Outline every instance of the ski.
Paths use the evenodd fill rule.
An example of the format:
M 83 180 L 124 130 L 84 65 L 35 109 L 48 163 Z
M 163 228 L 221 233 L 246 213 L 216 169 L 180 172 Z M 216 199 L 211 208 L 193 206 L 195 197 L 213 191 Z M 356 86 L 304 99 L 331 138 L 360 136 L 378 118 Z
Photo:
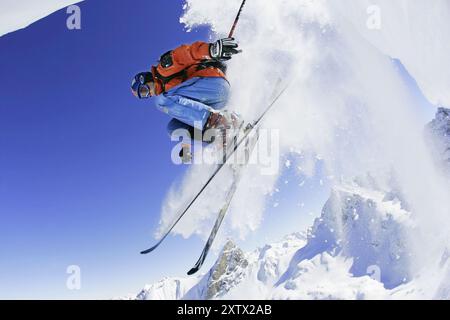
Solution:
M 211 247 L 219 229 L 221 224 L 230 205 L 233 197 L 237 188 L 240 172 L 234 178 L 232 185 L 226 197 L 224 206 L 220 210 L 212 230 L 199 258 L 194 267 L 187 272 L 188 275 L 191 275 L 195 273 L 200 269 L 204 262 Z
M 181 219 L 192 206 L 215 177 L 222 169 L 226 165 L 228 161 L 231 157 L 247 138 L 255 129 L 264 117 L 273 107 L 289 86 L 289 82 L 279 93 L 266 108 L 260 116 L 251 124 L 249 124 L 244 132 L 243 136 L 232 150 L 226 154 L 225 161 L 218 165 L 218 166 L 201 188 L 188 204 L 182 211 L 177 218 L 163 235 L 159 241 L 155 245 L 148 249 L 141 251 L 141 254 L 147 254 L 155 250 L 167 237 L 173 229 L 178 223 Z
M 234 168 L 233 169 L 233 182 L 230 188 L 226 197 L 225 202 L 218 215 L 215 222 L 214 226 L 198 260 L 192 269 L 188 271 L 187 275 L 191 275 L 197 272 L 202 266 L 212 245 L 223 220 L 228 210 L 238 186 L 243 168 L 247 165 L 252 152 L 258 141 L 260 132 L 256 131 L 256 136 L 252 141 L 250 146 L 249 138 L 246 140 L 246 144 L 244 157 L 244 163 Z

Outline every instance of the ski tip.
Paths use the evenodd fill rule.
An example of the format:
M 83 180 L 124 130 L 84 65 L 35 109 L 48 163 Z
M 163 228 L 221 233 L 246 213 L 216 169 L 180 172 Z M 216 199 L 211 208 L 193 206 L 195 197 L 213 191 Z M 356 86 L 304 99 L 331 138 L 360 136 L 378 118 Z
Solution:
M 147 254 L 155 250 L 161 243 L 164 239 L 166 237 L 163 237 L 160 241 L 150 248 L 146 250 L 140 252 L 140 254 Z
M 146 250 L 141 251 L 140 254 L 147 254 L 151 252 L 156 248 L 154 247 L 151 248 Z
M 187 275 L 192 275 L 196 273 L 199 269 L 196 267 L 193 268 L 187 272 Z

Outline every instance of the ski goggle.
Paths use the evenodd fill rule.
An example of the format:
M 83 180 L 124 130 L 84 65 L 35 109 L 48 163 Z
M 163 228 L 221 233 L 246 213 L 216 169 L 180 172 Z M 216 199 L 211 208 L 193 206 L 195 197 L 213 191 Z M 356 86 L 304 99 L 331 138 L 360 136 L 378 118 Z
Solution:
M 148 83 L 153 81 L 153 77 L 151 72 L 144 72 L 137 75 L 136 75 L 132 82 L 131 87 L 133 94 L 137 97 L 141 99 L 145 98 L 149 98 L 151 96 L 151 92 L 150 87 Z
M 151 93 L 150 88 L 147 84 L 142 84 L 139 86 L 138 93 L 138 97 L 142 99 L 142 98 L 146 98 L 150 97 Z

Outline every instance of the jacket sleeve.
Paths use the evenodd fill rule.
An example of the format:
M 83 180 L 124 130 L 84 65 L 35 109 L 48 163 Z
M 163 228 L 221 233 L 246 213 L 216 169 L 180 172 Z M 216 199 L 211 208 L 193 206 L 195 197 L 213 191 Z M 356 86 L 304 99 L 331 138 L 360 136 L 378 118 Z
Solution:
M 190 45 L 183 45 L 165 54 L 161 57 L 160 62 L 157 67 L 157 71 L 163 76 L 169 76 L 181 71 L 186 68 L 199 62 L 206 59 L 211 59 L 209 49 L 209 43 L 199 41 L 194 43 Z

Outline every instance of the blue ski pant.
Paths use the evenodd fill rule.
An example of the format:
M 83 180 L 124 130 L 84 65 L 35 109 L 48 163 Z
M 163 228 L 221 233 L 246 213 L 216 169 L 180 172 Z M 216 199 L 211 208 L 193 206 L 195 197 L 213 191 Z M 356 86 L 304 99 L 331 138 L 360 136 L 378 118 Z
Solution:
M 179 128 L 194 129 L 202 130 L 210 114 L 209 108 L 219 110 L 224 108 L 228 102 L 230 91 L 230 85 L 226 79 L 219 77 L 196 77 L 188 80 L 166 92 L 156 97 L 156 105 L 159 110 L 166 113 L 174 119 L 168 125 L 169 134 Z

